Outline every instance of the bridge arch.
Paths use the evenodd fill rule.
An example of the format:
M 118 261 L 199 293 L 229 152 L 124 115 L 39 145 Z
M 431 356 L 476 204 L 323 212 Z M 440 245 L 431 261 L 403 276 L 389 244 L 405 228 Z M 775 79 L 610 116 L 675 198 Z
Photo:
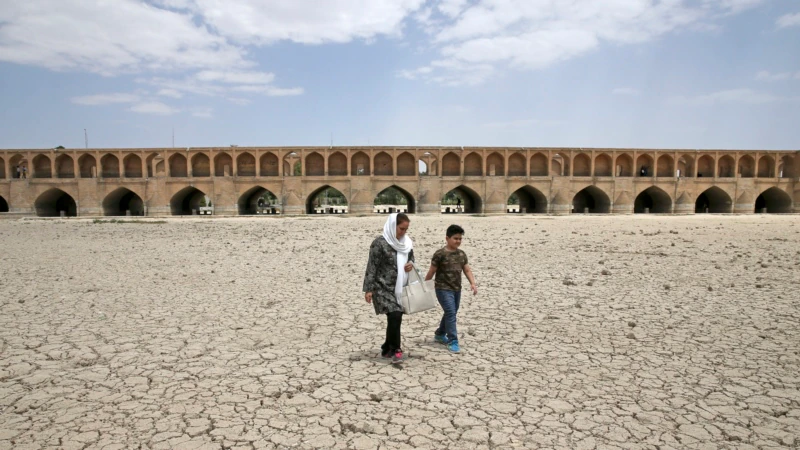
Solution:
M 170 202 L 171 214 L 177 216 L 188 215 L 192 215 L 193 211 L 198 211 L 198 209 L 205 201 L 206 194 L 202 191 L 192 186 L 188 186 L 180 190 L 171 198 Z
M 78 158 L 78 162 L 80 173 L 80 178 L 95 178 L 97 170 L 96 160 L 93 155 L 88 154 L 84 154 Z
M 570 176 L 570 160 L 569 156 L 565 153 L 561 152 L 554 154 L 551 160 L 552 173 L 550 174 L 553 176 Z
M 191 157 L 192 177 L 211 177 L 211 162 L 209 157 L 204 153 L 197 153 Z
M 659 156 L 657 163 L 656 174 L 657 177 L 675 177 L 674 161 L 671 155 L 664 154 L 664 155 Z
M 505 176 L 505 165 L 503 156 L 496 152 L 492 152 L 487 158 L 487 176 Z
M 25 167 L 30 169 L 27 162 L 23 156 L 19 154 L 14 154 L 9 160 L 9 164 L 12 170 L 12 178 L 19 178 L 23 175 L 21 173 L 17 173 L 16 170 L 17 167 Z
M 780 178 L 792 178 L 795 176 L 794 165 L 794 157 L 786 155 L 781 158 L 781 162 L 779 168 L 779 172 L 778 174 Z
M 538 152 L 531 157 L 530 168 L 530 176 L 548 176 L 548 158 L 542 152 Z
M 518 176 L 526 176 L 526 158 L 521 152 L 515 152 L 509 156 L 508 163 L 508 167 L 507 172 L 509 177 Z
M 616 176 L 623 177 L 632 177 L 634 173 L 633 159 L 631 155 L 624 153 L 617 156 L 616 163 Z
M 590 214 L 605 214 L 610 212 L 610 200 L 608 194 L 596 186 L 590 185 L 579 191 L 574 195 L 572 203 L 574 213 L 583 213 L 587 207 Z
M 129 154 L 123 158 L 124 177 L 129 178 L 141 178 L 143 175 L 142 159 L 137 155 L 135 154 Z
M 347 176 L 348 171 L 347 168 L 348 164 L 347 162 L 347 158 L 341 151 L 337 151 L 329 156 L 328 161 L 328 174 L 331 176 Z
M 370 158 L 364 151 L 359 151 L 352 155 L 351 160 L 351 176 L 370 176 Z
M 718 164 L 718 177 L 723 178 L 731 178 L 735 176 L 734 169 L 735 163 L 733 158 L 729 155 L 724 155 L 719 159 Z
M 338 189 L 328 184 L 326 184 L 311 192 L 305 200 L 307 214 L 316 214 L 316 207 L 331 208 L 335 208 L 341 206 L 350 206 L 347 197 Z
M 638 194 L 634 202 L 634 214 L 644 213 L 646 208 L 652 213 L 666 214 L 672 212 L 673 202 L 669 194 L 657 186 L 650 186 Z
M 188 177 L 188 170 L 187 161 L 186 157 L 181 154 L 176 153 L 171 156 L 168 161 L 170 173 L 169 171 L 170 177 Z
M 72 157 L 66 154 L 62 154 L 57 156 L 55 160 L 56 173 L 56 177 L 65 179 L 75 178 L 74 167 L 74 161 Z
M 279 176 L 279 161 L 277 155 L 271 152 L 267 152 L 261 156 L 259 164 L 260 164 L 260 176 Z
M 52 178 L 52 169 L 51 162 L 50 158 L 45 155 L 40 154 L 33 158 L 33 178 Z
M 397 176 L 415 176 L 417 172 L 415 165 L 415 156 L 408 152 L 402 152 L 397 158 Z
M 120 178 L 119 159 L 115 155 L 111 154 L 106 154 L 101 157 L 100 163 L 101 165 L 101 174 L 102 178 Z
M 654 169 L 653 159 L 650 155 L 646 154 L 641 154 L 637 159 L 635 168 L 637 176 L 642 177 L 652 177 L 654 172 L 653 167 Z
M 464 176 L 483 176 L 483 159 L 479 152 L 471 152 L 465 157 L 464 162 Z
M 461 163 L 458 155 L 452 152 L 448 152 L 442 159 L 442 176 L 461 176 Z
M 257 214 L 259 207 L 265 207 L 268 205 L 274 206 L 279 204 L 278 197 L 271 191 L 263 186 L 257 185 L 244 192 L 239 198 L 237 202 L 239 215 L 253 215 Z
M 405 201 L 405 208 L 408 213 L 416 213 L 416 201 L 413 195 L 398 185 L 391 185 L 381 190 L 376 196 L 374 202 L 374 206 L 385 205 L 403 205 L 402 201 Z M 401 198 L 399 203 L 394 203 L 395 198 L 399 195 Z
M 519 212 L 525 211 L 526 213 L 547 214 L 547 197 L 539 190 L 529 185 L 525 185 L 514 191 L 511 195 L 517 198 L 519 206 Z
M 233 161 L 232 156 L 225 152 L 217 154 L 214 158 L 214 176 L 219 177 L 226 176 L 226 167 L 227 169 L 227 174 L 229 177 L 232 173 L 233 167 Z
M 392 157 L 387 153 L 382 151 L 374 156 L 374 175 L 387 176 L 392 176 L 394 172 L 393 161 Z
M 580 153 L 573 158 L 573 176 L 591 176 L 591 159 L 588 155 L 584 153 Z
M 325 176 L 324 169 L 325 161 L 323 157 L 320 153 L 316 152 L 312 152 L 306 156 L 305 161 L 305 176 Z
M 0 159 L 0 179 L 5 179 L 6 177 L 6 168 L 5 161 L 1 156 Z
M 66 216 L 72 217 L 77 216 L 77 205 L 73 197 L 63 190 L 56 188 L 51 188 L 39 195 L 34 203 L 37 216 L 42 217 L 56 217 L 60 216 L 61 211 L 64 211 Z
M 252 154 L 248 152 L 244 152 L 237 156 L 237 176 L 252 177 L 256 175 L 256 162 L 255 158 Z
M 483 212 L 483 200 L 479 194 L 476 191 L 469 187 L 464 185 L 459 185 L 445 194 L 442 199 L 442 205 L 446 208 L 450 208 L 451 212 L 458 212 L 478 214 Z M 461 209 L 456 211 L 458 204 L 457 199 L 461 199 Z
M 767 213 L 792 213 L 792 199 L 790 195 L 784 191 L 776 187 L 771 187 L 762 192 L 756 199 L 755 204 L 755 212 L 760 213 L 765 207 Z
M 144 216 L 144 203 L 141 197 L 133 191 L 123 187 L 121 187 L 108 194 L 102 202 L 104 216 L 125 216 L 128 210 L 132 216 Z
M 738 168 L 738 172 L 741 178 L 753 178 L 755 175 L 755 162 L 754 158 L 749 155 L 744 155 L 739 159 Z
M 712 186 L 699 195 L 695 202 L 695 213 L 705 213 L 706 211 L 710 213 L 731 213 L 733 204 L 729 194 L 717 186 Z
M 601 153 L 595 157 L 594 170 L 594 176 L 601 177 L 609 177 L 613 175 L 612 160 L 610 156 L 605 153 Z
M 716 165 L 714 159 L 711 155 L 704 155 L 699 157 L 697 161 L 697 178 L 704 177 L 714 178 L 716 175 L 715 167 Z
M 9 205 L 7 201 L 1 195 L 0 198 L 0 213 L 5 213 L 9 212 Z
M 686 154 L 679 157 L 677 165 L 677 170 L 680 177 L 694 177 L 694 158 L 691 156 Z
M 757 178 L 770 178 L 775 177 L 775 160 L 769 155 L 764 155 L 759 158 L 758 167 Z

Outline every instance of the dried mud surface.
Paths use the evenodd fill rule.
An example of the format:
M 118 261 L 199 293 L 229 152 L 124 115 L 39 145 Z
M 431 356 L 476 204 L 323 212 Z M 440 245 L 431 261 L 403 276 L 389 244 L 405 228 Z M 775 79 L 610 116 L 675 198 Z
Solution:
M 365 303 L 360 291 L 369 243 L 381 231 L 384 217 L 349 217 L 169 220 L 165 223 L 94 223 L 88 220 L 0 221 L 0 449 L 11 448 L 489 448 L 731 448 L 798 448 L 800 439 L 800 220 L 797 216 L 587 217 L 519 217 L 415 216 L 410 229 L 422 266 L 443 242 L 445 226 L 456 221 L 467 229 L 464 245 L 481 288 L 477 298 L 465 293 L 458 321 L 463 352 L 455 356 L 432 340 L 439 312 L 406 316 L 403 326 L 404 346 L 410 357 L 399 367 L 378 358 L 386 320 Z

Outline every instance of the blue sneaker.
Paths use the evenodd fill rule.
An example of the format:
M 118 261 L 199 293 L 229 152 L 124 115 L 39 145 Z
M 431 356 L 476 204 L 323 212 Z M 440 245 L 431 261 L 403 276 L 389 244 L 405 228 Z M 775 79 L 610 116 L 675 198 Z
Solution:
M 460 353 L 460 348 L 459 344 L 457 340 L 451 340 L 447 345 L 449 351 L 453 353 Z
M 434 338 L 435 341 L 441 344 L 446 345 L 450 342 L 449 341 L 446 336 L 447 335 L 435 335 Z

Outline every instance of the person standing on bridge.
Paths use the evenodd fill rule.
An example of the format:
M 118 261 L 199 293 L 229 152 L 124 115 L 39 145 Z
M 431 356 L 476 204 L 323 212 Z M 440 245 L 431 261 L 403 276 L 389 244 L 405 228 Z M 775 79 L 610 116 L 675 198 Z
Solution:
M 387 318 L 386 338 L 384 343 L 381 347 L 381 354 L 383 358 L 391 358 L 393 363 L 400 363 L 405 359 L 401 345 L 401 328 L 404 311 L 400 303 L 403 288 L 408 282 L 408 274 L 413 268 L 414 255 L 413 250 L 413 243 L 410 237 L 406 234 L 410 224 L 410 220 L 408 216 L 402 213 L 390 214 L 384 226 L 383 234 L 375 239 L 370 246 L 369 256 L 363 286 L 366 302 L 372 304 L 377 314 L 386 314 Z

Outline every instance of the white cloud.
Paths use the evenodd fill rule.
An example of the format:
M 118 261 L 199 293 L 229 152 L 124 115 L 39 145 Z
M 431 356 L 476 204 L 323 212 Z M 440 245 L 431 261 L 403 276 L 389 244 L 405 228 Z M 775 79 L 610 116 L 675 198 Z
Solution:
M 400 77 L 430 81 L 443 80 L 444 84 L 474 84 L 477 80 L 468 69 L 469 65 L 481 65 L 481 73 L 493 73 L 504 67 L 526 70 L 538 70 L 587 53 L 604 44 L 633 44 L 646 42 L 672 32 L 686 29 L 697 30 L 716 26 L 713 22 L 726 15 L 734 14 L 756 6 L 765 0 L 699 0 L 692 2 L 680 0 L 618 0 L 608 1 L 586 0 L 555 1 L 550 0 L 478 0 L 466 3 L 458 1 L 441 3 L 445 8 L 425 9 L 414 17 L 425 29 L 436 28 L 432 42 L 442 59 L 458 69 L 441 68 L 429 72 L 413 69 L 397 72 Z M 470 80 L 457 81 L 468 75 Z
M 169 106 L 163 103 L 155 101 L 150 101 L 136 104 L 132 106 L 129 110 L 134 112 L 146 114 L 163 115 L 171 115 L 180 112 L 180 110 Z
M 199 108 L 195 108 L 190 114 L 194 117 L 205 118 L 212 118 L 213 116 L 213 109 L 209 107 L 203 107 Z
M 231 84 L 269 84 L 276 78 L 273 73 L 245 71 L 230 71 L 208 70 L 199 72 L 195 76 L 198 80 L 203 81 L 212 82 L 216 81 Z
M 792 14 L 788 14 L 784 15 L 777 19 L 776 24 L 778 28 L 784 28 L 796 26 L 800 26 L 800 13 L 796 13 Z
M 792 74 L 787 72 L 777 73 L 771 73 L 768 71 L 759 71 L 756 75 L 756 79 L 760 81 L 778 81 L 787 80 L 791 78 Z
M 126 93 L 113 93 L 109 94 L 100 94 L 84 96 L 74 97 L 69 100 L 73 103 L 80 105 L 87 105 L 91 106 L 115 104 L 126 103 L 132 103 L 137 101 L 141 98 L 138 95 Z
M 627 87 L 619 87 L 612 90 L 612 94 L 614 95 L 618 95 L 635 96 L 640 94 L 640 91 L 638 89 Z
M 760 105 L 784 102 L 793 102 L 799 99 L 791 97 L 782 97 L 767 93 L 745 88 L 740 88 L 715 92 L 713 93 L 689 97 L 684 96 L 674 97 L 669 100 L 669 103 L 677 105 L 708 106 L 718 104 L 733 104 Z
M 157 92 L 157 95 L 169 97 L 179 99 L 183 97 L 182 93 L 174 89 L 162 89 Z

